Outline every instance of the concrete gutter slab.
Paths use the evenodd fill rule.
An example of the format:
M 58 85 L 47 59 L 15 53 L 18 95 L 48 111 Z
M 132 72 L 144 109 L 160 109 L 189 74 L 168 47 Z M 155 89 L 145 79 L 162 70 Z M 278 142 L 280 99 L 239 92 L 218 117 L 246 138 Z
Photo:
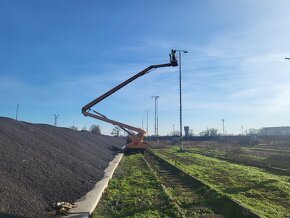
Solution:
M 112 177 L 114 172 L 123 156 L 123 153 L 120 153 L 110 162 L 108 167 L 105 169 L 104 173 L 104 177 L 98 182 L 96 184 L 93 189 L 80 199 L 75 202 L 76 207 L 71 209 L 69 212 L 71 214 L 65 217 L 82 218 L 89 217 L 90 215 L 95 209 L 105 189 L 108 185 L 109 181 Z

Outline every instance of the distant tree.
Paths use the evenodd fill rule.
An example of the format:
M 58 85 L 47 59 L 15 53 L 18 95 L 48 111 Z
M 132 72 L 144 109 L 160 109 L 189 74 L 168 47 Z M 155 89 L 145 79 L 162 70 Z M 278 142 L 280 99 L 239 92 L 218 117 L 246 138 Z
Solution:
M 172 136 L 179 136 L 180 134 L 180 132 L 178 131 L 173 131 L 172 134 Z
M 76 126 L 72 125 L 73 126 L 68 127 L 73 130 L 78 131 L 78 128 Z
M 120 135 L 121 128 L 119 126 L 115 126 L 112 131 L 111 134 L 111 135 L 119 137 Z
M 260 134 L 260 130 L 258 129 L 256 129 L 250 128 L 248 131 L 247 135 L 256 135 Z
M 214 128 L 210 128 L 212 129 L 208 129 L 199 133 L 200 136 L 206 136 L 204 137 L 213 136 L 218 136 L 218 130 Z
M 101 129 L 99 125 L 93 125 L 95 124 L 91 125 L 90 130 L 89 128 L 90 132 L 91 132 L 95 134 L 101 135 Z
M 82 131 L 86 131 L 87 130 L 86 126 L 83 126 Z
M 193 136 L 194 134 L 192 129 L 189 129 L 189 136 Z

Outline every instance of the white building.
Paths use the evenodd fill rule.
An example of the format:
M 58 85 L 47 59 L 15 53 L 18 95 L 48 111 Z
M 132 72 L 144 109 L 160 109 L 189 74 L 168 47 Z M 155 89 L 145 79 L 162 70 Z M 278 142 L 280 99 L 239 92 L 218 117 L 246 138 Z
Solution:
M 261 129 L 260 132 L 261 135 L 290 135 L 290 126 L 285 126 L 283 127 L 266 127 Z

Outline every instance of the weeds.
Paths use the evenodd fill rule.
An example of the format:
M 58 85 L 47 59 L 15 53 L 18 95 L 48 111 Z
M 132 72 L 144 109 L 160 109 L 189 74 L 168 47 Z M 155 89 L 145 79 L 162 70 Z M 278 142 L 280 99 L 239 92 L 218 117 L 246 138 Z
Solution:
M 162 190 L 161 185 L 156 179 L 144 161 L 141 154 L 124 156 L 112 179 L 111 180 L 108 187 L 103 195 L 99 204 L 91 217 L 112 217 L 116 218 L 121 217 L 160 217 L 180 217 L 180 216 L 176 208 L 170 202 L 168 198 Z
M 182 153 L 178 152 L 178 148 L 169 148 L 171 149 L 154 150 L 158 155 L 192 175 L 200 179 L 213 188 L 245 205 L 263 217 L 290 217 L 290 191 L 289 176 L 279 176 L 268 173 L 258 168 L 231 163 L 214 158 L 192 153 Z

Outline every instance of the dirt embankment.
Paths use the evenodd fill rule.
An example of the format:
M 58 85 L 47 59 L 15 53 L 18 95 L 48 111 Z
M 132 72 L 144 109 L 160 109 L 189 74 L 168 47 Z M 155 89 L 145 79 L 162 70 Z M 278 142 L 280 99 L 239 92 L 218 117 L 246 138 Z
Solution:
M 61 128 L 43 124 L 34 124 L 12 120 L 12 119 L 0 117 L 0 217 L 47 217 L 50 202 L 64 201 L 73 202 L 82 196 L 92 188 L 96 182 L 102 178 L 104 170 L 117 153 L 117 149 L 122 147 L 125 142 L 124 139 L 108 136 L 98 135 L 85 131 L 76 131 L 66 128 Z

